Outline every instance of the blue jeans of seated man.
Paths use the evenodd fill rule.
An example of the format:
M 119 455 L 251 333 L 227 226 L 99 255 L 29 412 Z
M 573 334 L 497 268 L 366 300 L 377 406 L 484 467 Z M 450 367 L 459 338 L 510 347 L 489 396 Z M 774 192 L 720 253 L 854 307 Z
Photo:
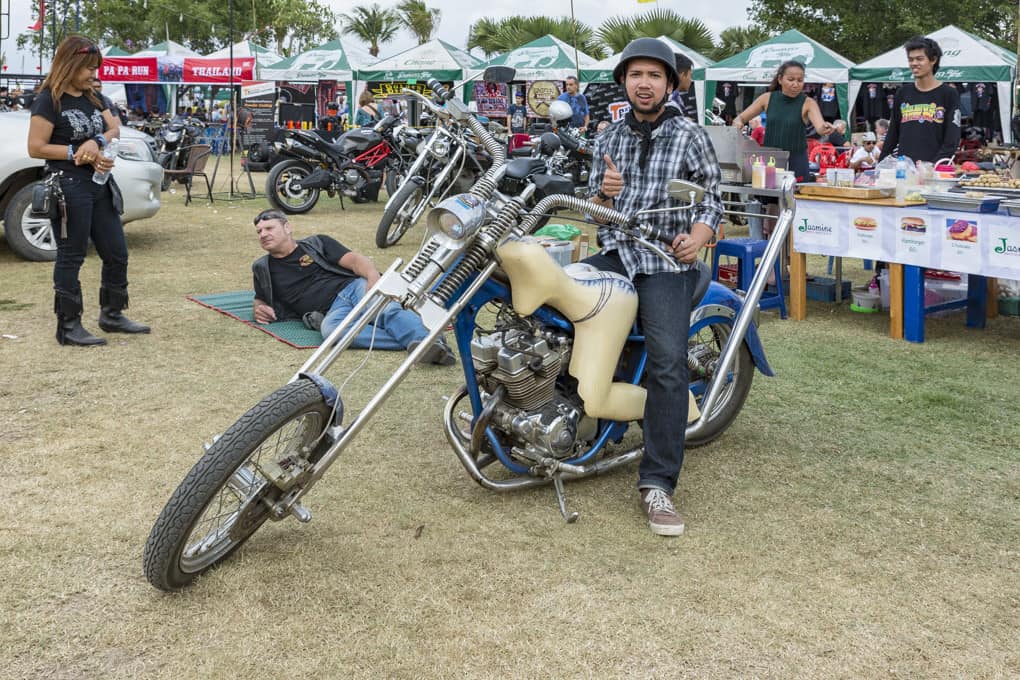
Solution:
M 645 451 L 638 465 L 638 488 L 655 487 L 673 495 L 683 462 L 689 398 L 689 374 L 687 356 L 692 296 L 698 278 L 697 269 L 683 272 L 637 275 L 633 281 L 639 297 L 638 316 L 644 336 L 648 355 L 644 385 L 647 391 L 643 425 Z M 583 261 L 601 270 L 628 275 L 616 251 L 594 255 Z
M 427 331 L 417 314 L 404 309 L 395 302 L 389 302 L 383 307 L 375 321 L 373 339 L 373 324 L 367 325 L 356 337 L 351 347 L 361 349 L 371 347 L 382 350 L 405 350 L 411 342 L 425 338 Z M 352 281 L 339 292 L 324 317 L 321 326 L 321 334 L 326 337 L 336 329 L 364 296 L 367 289 L 367 282 L 363 277 Z

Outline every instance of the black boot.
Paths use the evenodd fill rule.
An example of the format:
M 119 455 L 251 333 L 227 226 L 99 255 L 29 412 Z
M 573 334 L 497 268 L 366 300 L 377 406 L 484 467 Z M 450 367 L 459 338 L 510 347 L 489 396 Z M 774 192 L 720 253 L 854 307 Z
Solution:
M 151 329 L 149 326 L 131 321 L 120 312 L 128 306 L 128 297 L 126 289 L 101 287 L 100 294 L 101 313 L 98 322 L 101 329 L 106 332 L 137 333 L 150 333 Z
M 55 296 L 54 308 L 58 321 L 56 333 L 56 339 L 59 344 L 64 345 L 89 346 L 106 344 L 106 340 L 95 336 L 81 326 L 82 300 L 80 293 L 74 294 L 63 291 L 56 291 Z

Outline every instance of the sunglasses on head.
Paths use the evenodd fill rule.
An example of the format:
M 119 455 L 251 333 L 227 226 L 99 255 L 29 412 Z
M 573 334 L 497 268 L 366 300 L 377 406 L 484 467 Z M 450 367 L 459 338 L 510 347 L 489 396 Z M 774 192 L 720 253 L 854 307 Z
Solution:
M 100 54 L 99 48 L 93 44 L 81 48 L 76 51 L 75 54 Z
M 254 218 L 253 223 L 254 226 L 258 226 L 262 221 L 271 220 L 280 220 L 286 223 L 287 219 L 285 214 L 278 210 L 271 209 L 269 210 L 265 210 L 261 212 Z

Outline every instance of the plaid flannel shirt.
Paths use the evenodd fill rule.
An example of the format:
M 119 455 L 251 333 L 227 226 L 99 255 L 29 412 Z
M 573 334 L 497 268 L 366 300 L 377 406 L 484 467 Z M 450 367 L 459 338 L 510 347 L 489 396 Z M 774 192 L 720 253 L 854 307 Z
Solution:
M 682 232 L 689 233 L 694 222 L 703 222 L 716 231 L 723 211 L 719 190 L 720 172 L 714 149 L 706 132 L 697 124 L 683 117 L 675 117 L 667 120 L 652 132 L 654 141 L 645 169 L 640 169 L 641 138 L 622 121 L 613 124 L 596 139 L 589 185 L 590 194 L 594 195 L 601 186 L 606 167 L 603 157 L 607 153 L 623 176 L 623 190 L 614 200 L 613 208 L 627 215 L 632 215 L 640 210 L 682 205 L 687 201 L 670 199 L 667 192 L 669 179 L 682 179 L 694 182 L 706 188 L 703 199 L 691 209 L 650 215 L 643 220 L 674 236 Z M 606 251 L 616 250 L 631 278 L 638 274 L 652 274 L 671 271 L 657 255 L 633 239 L 615 230 L 599 228 L 599 238 Z M 677 262 L 680 269 L 689 269 L 694 266 Z

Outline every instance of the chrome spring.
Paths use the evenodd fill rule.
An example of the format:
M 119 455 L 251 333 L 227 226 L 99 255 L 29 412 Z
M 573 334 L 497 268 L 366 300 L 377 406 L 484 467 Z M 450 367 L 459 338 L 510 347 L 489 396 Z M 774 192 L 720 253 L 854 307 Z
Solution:
M 493 178 L 487 172 L 472 186 L 469 193 L 481 199 L 486 200 L 493 195 L 496 189 L 496 184 Z
M 456 267 L 437 286 L 432 296 L 434 301 L 444 307 L 457 289 L 473 274 L 480 270 L 487 260 L 492 249 L 515 224 L 517 217 L 524 208 L 524 200 L 519 197 L 513 197 L 506 204 L 492 222 L 478 235 Z
M 413 280 L 419 275 L 431 259 L 432 256 L 438 248 L 439 244 L 434 240 L 430 240 L 419 252 L 411 263 L 407 265 L 403 273 L 408 280 Z

